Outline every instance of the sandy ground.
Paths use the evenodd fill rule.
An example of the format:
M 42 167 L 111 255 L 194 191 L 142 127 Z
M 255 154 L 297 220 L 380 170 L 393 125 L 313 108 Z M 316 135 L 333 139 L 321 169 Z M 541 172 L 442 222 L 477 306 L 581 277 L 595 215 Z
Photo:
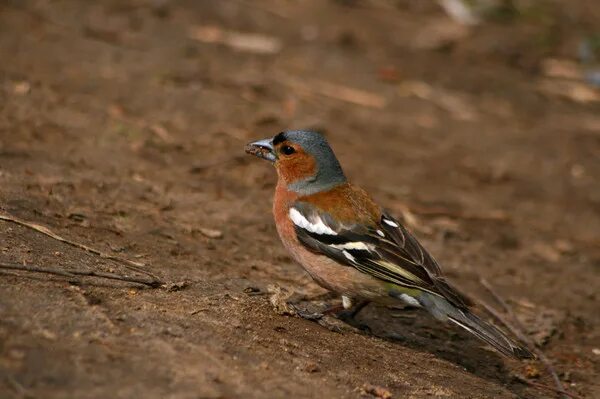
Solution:
M 524 398 L 557 397 L 552 392 L 523 383 L 520 378 L 551 387 L 552 382 L 540 363 L 505 360 L 463 332 L 440 324 L 418 311 L 368 307 L 358 317 L 369 333 L 326 319 L 321 324 L 277 313 L 269 299 L 274 286 L 307 297 L 323 293 L 288 256 L 277 239 L 270 212 L 275 176 L 271 166 L 243 154 L 244 143 L 290 128 L 310 128 L 325 132 L 352 180 L 369 190 L 379 202 L 400 216 L 440 262 L 450 279 L 469 293 L 494 303 L 477 281 L 483 276 L 506 298 L 557 369 L 566 389 L 585 398 L 600 397 L 600 241 L 600 92 L 581 80 L 582 66 L 575 61 L 578 40 L 599 26 L 599 8 L 583 0 L 554 4 L 506 22 L 504 14 L 471 29 L 454 22 L 432 2 L 404 1 L 57 1 L 0 1 L 0 212 L 47 227 L 66 238 L 136 262 L 168 283 L 169 290 L 95 278 L 73 278 L 0 270 L 0 398 L 354 398 L 363 397 Z M 0 221 L 0 261 L 68 270 L 92 270 L 144 277 L 116 262 L 86 252 L 14 223 Z

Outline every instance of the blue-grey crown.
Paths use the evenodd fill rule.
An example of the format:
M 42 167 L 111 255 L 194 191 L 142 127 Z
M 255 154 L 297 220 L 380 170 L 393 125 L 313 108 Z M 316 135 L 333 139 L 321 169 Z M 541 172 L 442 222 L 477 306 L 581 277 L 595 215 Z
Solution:
M 291 184 L 288 188 L 305 195 L 313 194 L 319 192 L 328 190 L 346 182 L 347 180 L 339 162 L 324 136 L 317 132 L 309 131 L 292 130 L 283 132 L 274 137 L 273 144 L 286 140 L 300 145 L 304 150 L 315 158 L 317 165 L 317 170 L 315 175 L 303 180 Z

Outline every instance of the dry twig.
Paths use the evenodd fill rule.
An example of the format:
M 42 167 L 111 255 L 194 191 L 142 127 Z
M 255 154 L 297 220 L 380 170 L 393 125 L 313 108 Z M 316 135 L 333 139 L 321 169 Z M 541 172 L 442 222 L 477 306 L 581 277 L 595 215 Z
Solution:
M 16 397 L 24 399 L 28 399 L 33 398 L 33 397 L 27 389 L 12 376 L 10 375 L 6 375 L 4 379 L 8 384 L 15 392 L 17 395 Z
M 558 389 L 555 387 L 547 385 L 542 383 L 531 381 L 527 379 L 520 376 L 516 376 L 517 380 L 533 387 L 535 387 L 560 394 L 573 399 L 585 399 L 580 396 L 567 391 Z
M 69 271 L 52 268 L 48 268 L 31 265 L 23 265 L 15 263 L 6 263 L 0 262 L 0 269 L 21 271 L 37 273 L 44 273 L 67 277 L 85 276 L 102 278 L 122 281 L 141 284 L 155 288 L 159 287 L 161 283 L 154 280 L 148 280 L 102 272 L 90 271 L 76 271 L 78 270 Z
M 565 398 L 575 398 L 576 396 L 566 391 L 554 367 L 549 359 L 545 355 L 524 332 L 525 328 L 516 316 L 509 304 L 501 297 L 485 279 L 481 278 L 480 283 L 494 298 L 502 307 L 504 311 L 510 318 L 513 322 L 509 322 L 489 305 L 481 301 L 483 307 L 503 324 L 508 329 L 516 336 L 527 345 L 530 350 L 532 351 L 545 367 L 552 379 L 556 388 L 556 392 L 561 394 Z
M 316 97 L 323 96 L 365 107 L 380 109 L 384 108 L 387 103 L 386 99 L 382 96 L 378 94 L 360 89 L 317 79 L 310 81 L 302 80 L 291 76 L 279 75 L 275 77 L 279 82 L 289 87 L 298 92 L 301 92 Z
M 159 285 L 164 284 L 159 277 L 142 268 L 146 265 L 142 263 L 133 261 L 106 253 L 86 245 L 69 240 L 55 233 L 45 226 L 23 220 L 19 218 L 6 214 L 0 214 L 0 220 L 11 222 L 38 232 L 56 240 L 99 256 L 119 263 L 129 269 L 146 275 L 152 278 L 152 283 Z
M 223 29 L 222 27 L 206 25 L 207 26 L 193 26 L 188 29 L 188 36 L 192 39 L 205 43 L 212 43 L 224 45 L 238 51 L 254 53 L 255 54 L 275 54 L 280 52 L 283 46 L 282 40 L 276 37 L 263 34 L 246 32 L 239 32 Z
M 408 206 L 408 208 L 412 213 L 425 216 L 434 217 L 447 217 L 453 219 L 475 220 L 488 221 L 508 222 L 510 219 L 506 213 L 500 210 L 493 210 L 489 212 L 477 214 L 475 213 L 467 213 L 460 211 L 454 211 L 444 208 L 430 207 L 432 208 L 413 205 Z

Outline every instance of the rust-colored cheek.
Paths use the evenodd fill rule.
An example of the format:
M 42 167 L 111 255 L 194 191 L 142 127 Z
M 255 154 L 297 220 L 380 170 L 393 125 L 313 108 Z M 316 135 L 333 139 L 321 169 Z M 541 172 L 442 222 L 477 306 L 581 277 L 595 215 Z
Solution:
M 276 166 L 280 179 L 283 179 L 287 184 L 306 179 L 315 175 L 317 171 L 317 167 L 315 159 L 311 156 L 303 152 L 297 152 L 293 157 L 285 158 L 281 158 L 276 162 Z

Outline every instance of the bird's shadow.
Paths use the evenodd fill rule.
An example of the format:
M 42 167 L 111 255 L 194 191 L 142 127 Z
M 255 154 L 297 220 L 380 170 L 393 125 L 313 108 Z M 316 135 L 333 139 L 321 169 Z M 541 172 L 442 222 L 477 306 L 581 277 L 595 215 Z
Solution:
M 422 352 L 427 352 L 447 361 L 454 363 L 473 375 L 498 383 L 506 387 L 519 397 L 526 397 L 525 392 L 526 386 L 514 379 L 506 365 L 506 361 L 512 361 L 485 347 L 483 343 L 469 333 L 454 326 L 439 322 L 423 310 L 414 308 L 392 309 L 388 307 L 375 305 L 371 303 L 353 318 L 344 322 L 366 334 Z M 298 305 L 314 313 L 329 306 L 321 301 L 317 302 L 304 302 Z M 330 316 L 318 320 L 321 325 L 335 330 L 340 324 L 340 320 L 333 320 Z

